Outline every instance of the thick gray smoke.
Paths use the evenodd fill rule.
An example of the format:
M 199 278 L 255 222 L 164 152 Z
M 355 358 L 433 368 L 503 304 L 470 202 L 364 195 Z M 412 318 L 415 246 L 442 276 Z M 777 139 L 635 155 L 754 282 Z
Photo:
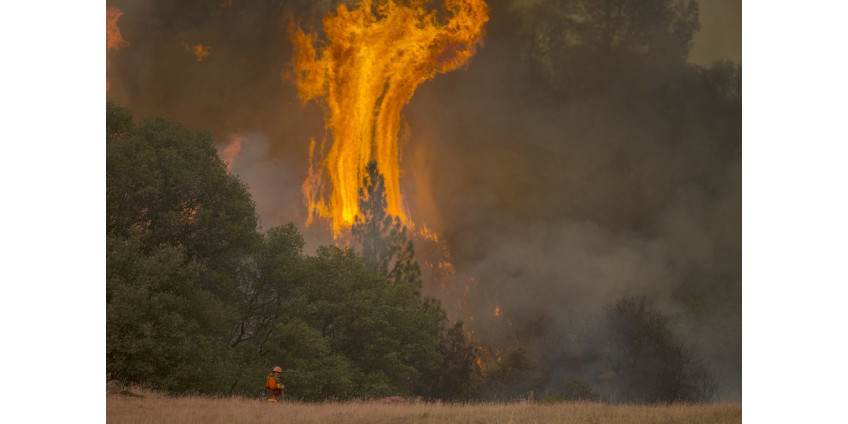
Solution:
M 539 1 L 493 1 L 485 44 L 465 69 L 439 76 L 421 86 L 404 112 L 410 136 L 402 147 L 402 180 L 414 218 L 439 232 L 445 240 L 458 274 L 476 277 L 477 284 L 469 296 L 475 322 L 466 322 L 484 342 L 504 345 L 520 342 L 554 351 L 571 349 L 568 336 L 579 332 L 606 306 L 625 295 L 648 296 L 673 318 L 673 329 L 720 374 L 719 397 L 741 400 L 741 107 L 735 116 L 732 101 L 715 100 L 706 68 L 696 72 L 677 66 L 623 69 L 614 84 L 589 87 L 582 82 L 594 71 L 582 71 L 592 58 L 549 48 L 558 21 L 534 22 L 561 2 Z M 193 126 L 211 129 L 222 151 L 235 132 L 244 136 L 241 154 L 233 161 L 232 171 L 250 186 L 264 228 L 292 221 L 302 228 L 306 216 L 299 188 L 307 173 L 309 140 L 326 138 L 320 105 L 302 105 L 293 84 L 284 78 L 292 52 L 286 35 L 287 13 L 315 29 L 335 1 L 232 1 L 229 7 L 215 1 L 115 1 L 107 3 L 125 12 L 117 24 L 129 45 L 111 57 L 109 98 L 129 108 L 137 116 L 164 112 Z M 210 54 L 200 62 L 182 44 L 210 46 Z M 707 63 L 712 47 L 696 39 L 697 63 Z M 313 228 L 306 231 L 311 244 L 329 242 L 328 235 Z M 710 7 L 710 22 L 720 22 L 721 9 Z M 702 21 L 702 33 L 717 32 Z

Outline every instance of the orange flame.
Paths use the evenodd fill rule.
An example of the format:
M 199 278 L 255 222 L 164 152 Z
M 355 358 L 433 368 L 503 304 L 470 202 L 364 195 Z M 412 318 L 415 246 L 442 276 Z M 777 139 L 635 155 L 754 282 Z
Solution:
M 112 7 L 107 7 L 106 14 L 106 49 L 107 47 L 106 59 L 107 73 L 108 73 L 110 62 L 110 56 L 115 51 L 129 45 L 123 38 L 117 25 L 117 21 L 124 14 L 118 8 Z M 110 87 L 109 81 L 107 75 L 107 81 L 106 90 L 108 94 Z
M 233 162 L 240 152 L 242 147 L 243 137 L 239 134 L 232 134 L 230 143 L 226 146 L 222 152 L 222 159 L 226 164 L 228 171 L 231 170 Z
M 326 102 L 325 125 L 332 133 L 332 144 L 328 152 L 319 152 L 320 160 L 311 157 L 313 168 L 303 186 L 305 201 L 309 209 L 308 226 L 317 215 L 331 219 L 334 233 L 337 237 L 343 228 L 349 227 L 358 213 L 358 194 L 367 163 L 374 158 L 385 181 L 388 213 L 408 222 L 400 194 L 398 137 L 402 107 L 408 103 L 418 86 L 436 75 L 457 69 L 468 61 L 482 42 L 483 26 L 488 20 L 488 9 L 483 0 L 444 0 L 445 9 L 452 15 L 444 24 L 437 20 L 436 11 L 425 11 L 423 0 L 411 0 L 407 6 L 391 0 L 361 0 L 354 10 L 349 10 L 345 4 L 339 5 L 335 16 L 325 17 L 323 23 L 327 39 L 323 48 L 316 48 L 317 36 L 297 29 L 290 34 L 294 45 L 294 66 L 296 82 L 302 102 L 321 98 Z
M 501 313 L 499 304 L 496 304 L 496 306 L 494 310 L 493 315 L 495 317 L 500 317 Z
M 182 45 L 187 52 L 194 54 L 198 62 L 202 61 L 204 57 L 208 56 L 210 53 L 210 47 L 199 44 L 193 46 L 189 46 L 186 42 L 182 42 Z

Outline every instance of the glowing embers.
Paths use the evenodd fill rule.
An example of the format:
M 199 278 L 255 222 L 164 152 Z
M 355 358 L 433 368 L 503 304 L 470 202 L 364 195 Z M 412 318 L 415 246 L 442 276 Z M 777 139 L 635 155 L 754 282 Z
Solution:
M 198 62 L 201 62 L 204 58 L 210 54 L 211 48 L 202 44 L 198 44 L 191 46 L 185 42 L 181 42 L 182 45 L 185 51 L 195 56 Z

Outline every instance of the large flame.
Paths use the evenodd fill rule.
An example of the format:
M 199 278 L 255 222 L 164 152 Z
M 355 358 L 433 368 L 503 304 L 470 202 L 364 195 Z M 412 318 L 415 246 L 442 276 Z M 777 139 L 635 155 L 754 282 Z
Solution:
M 121 16 L 123 14 L 120 9 L 113 7 L 107 7 L 106 14 L 106 48 L 107 46 L 106 58 L 107 74 L 108 72 L 110 62 L 109 57 L 115 51 L 121 48 L 128 46 L 128 42 L 124 40 L 117 25 L 117 21 Z M 110 87 L 107 75 L 107 92 L 109 91 Z
M 314 141 L 310 149 L 312 165 L 309 176 L 302 186 L 309 211 L 308 225 L 317 215 L 331 219 L 334 232 L 337 236 L 342 229 L 351 225 L 358 213 L 358 194 L 367 163 L 374 158 L 385 181 L 388 213 L 408 222 L 400 194 L 398 134 L 401 124 L 401 111 L 419 85 L 439 73 L 446 73 L 463 65 L 475 52 L 482 39 L 484 25 L 488 18 L 488 9 L 483 0 L 444 0 L 444 7 L 450 16 L 445 23 L 438 19 L 436 11 L 426 11 L 424 0 L 410 0 L 408 4 L 399 4 L 391 0 L 363 0 L 351 11 L 343 4 L 339 5 L 335 16 L 325 17 L 323 22 L 327 40 L 323 47 L 316 47 L 317 37 L 298 28 L 292 34 L 295 51 L 294 63 L 296 83 L 302 100 L 322 99 L 326 102 L 325 123 L 333 138 L 328 152 L 314 152 Z

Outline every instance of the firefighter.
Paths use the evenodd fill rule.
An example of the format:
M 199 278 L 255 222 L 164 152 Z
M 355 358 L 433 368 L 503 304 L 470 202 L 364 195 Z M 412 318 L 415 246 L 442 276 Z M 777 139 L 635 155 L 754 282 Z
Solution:
M 280 375 L 282 371 L 281 367 L 275 366 L 269 375 L 266 382 L 265 390 L 268 402 L 281 402 L 283 399 L 283 393 L 284 385 L 280 381 Z

